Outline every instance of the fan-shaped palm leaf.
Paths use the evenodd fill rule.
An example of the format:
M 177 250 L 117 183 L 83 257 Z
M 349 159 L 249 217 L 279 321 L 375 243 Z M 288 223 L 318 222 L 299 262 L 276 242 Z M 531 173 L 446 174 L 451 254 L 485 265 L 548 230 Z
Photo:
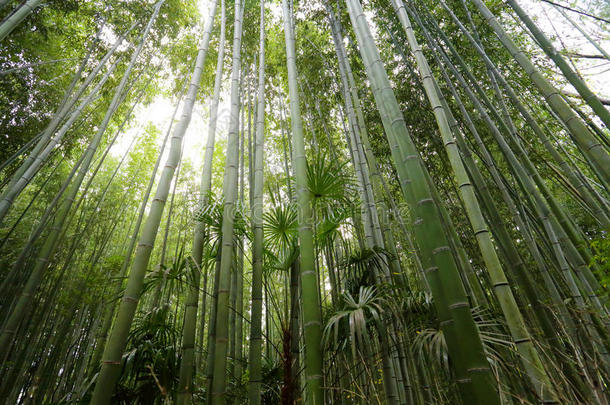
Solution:
M 192 277 L 193 269 L 188 264 L 189 260 L 180 253 L 169 266 L 164 265 L 158 266 L 156 270 L 148 273 L 145 278 L 143 290 L 144 293 L 159 286 L 163 289 L 169 288 L 176 291 L 182 291 Z
M 264 223 L 264 239 L 267 246 L 277 249 L 284 249 L 294 244 L 297 236 L 298 230 L 297 213 L 293 205 L 290 204 L 286 205 L 279 205 L 275 206 L 268 211 L 264 213 L 263 217 Z
M 206 238 L 209 243 L 217 243 L 219 240 L 222 233 L 222 222 L 223 218 L 224 204 L 222 200 L 210 199 L 207 205 L 194 213 L 194 220 L 202 222 L 206 228 Z M 235 212 L 234 233 L 235 240 L 242 236 L 248 236 L 246 218 L 242 205 L 237 202 Z
M 515 348 L 503 324 L 494 317 L 489 311 L 474 307 L 471 311 L 481 337 L 486 355 L 492 366 L 496 369 L 502 368 L 507 372 L 511 372 L 507 368 L 507 362 L 499 352 L 499 350 L 509 350 L 515 353 Z M 444 336 L 442 330 L 434 328 L 427 328 L 415 332 L 416 336 L 414 340 L 414 351 L 422 366 L 425 367 L 428 361 L 435 362 L 437 366 L 449 372 L 449 366 L 448 362 L 449 358 Z
M 382 306 L 383 300 L 374 287 L 360 287 L 357 300 L 347 291 L 343 295 L 343 308 L 334 314 L 328 321 L 324 329 L 324 341 L 330 344 L 330 337 L 332 333 L 334 343 L 340 342 L 339 337 L 341 330 L 345 331 L 349 331 L 349 337 L 351 345 L 351 352 L 354 359 L 359 348 L 362 347 L 370 353 L 372 346 L 372 338 L 367 327 L 368 320 L 376 322 L 380 321 L 380 315 L 383 311 Z
M 325 210 L 322 210 L 323 216 L 318 219 L 318 223 L 316 227 L 316 235 L 317 241 L 320 246 L 325 246 L 334 242 L 336 237 L 337 236 L 345 231 L 344 227 L 352 224 L 348 221 L 352 216 L 352 206 L 335 205 L 337 206 L 327 206 Z
M 299 254 L 298 244 L 294 243 L 286 248 L 281 248 L 275 251 L 265 248 L 263 254 L 263 269 L 265 272 L 278 271 L 288 271 L 297 259 Z
M 346 284 L 346 289 L 353 291 L 363 285 L 371 285 L 375 283 L 375 278 L 376 274 L 382 274 L 387 267 L 389 261 L 390 253 L 383 249 L 378 247 L 371 249 L 359 249 L 352 252 L 342 260 L 341 266 L 347 271 Z
M 158 397 L 158 392 L 161 391 L 161 396 L 165 396 L 174 389 L 178 381 L 179 367 L 179 356 L 176 349 L 180 340 L 180 331 L 175 328 L 173 322 L 168 319 L 169 306 L 161 306 L 141 315 L 134 320 L 134 325 L 129 335 L 128 348 L 123 357 L 123 366 L 119 386 L 113 399 L 114 403 L 138 403 L 142 404 L 151 403 Z
M 327 200 L 339 202 L 347 202 L 352 191 L 353 181 L 352 177 L 346 174 L 346 163 L 340 163 L 336 160 L 331 160 L 326 156 L 319 154 L 308 162 L 307 169 L 308 190 L 312 193 L 314 204 Z

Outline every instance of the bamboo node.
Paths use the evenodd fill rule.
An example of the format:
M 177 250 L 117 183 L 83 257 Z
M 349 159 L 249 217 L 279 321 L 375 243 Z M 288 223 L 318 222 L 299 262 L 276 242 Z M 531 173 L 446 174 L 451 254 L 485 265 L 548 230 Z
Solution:
M 467 371 L 470 373 L 487 373 L 490 371 L 489 368 L 485 367 L 476 367 L 472 368 L 469 368 Z
M 507 286 L 509 285 L 508 281 L 504 281 L 496 283 L 493 286 L 495 287 L 493 288 L 503 286 Z
M 417 204 L 418 206 L 422 205 L 426 203 L 433 203 L 433 199 L 431 198 L 427 198 L 423 199 L 417 202 Z
M 449 246 L 441 246 L 436 248 L 432 251 L 433 255 L 447 251 L 451 251 L 450 250 Z
M 449 305 L 449 309 L 457 309 L 466 307 L 470 307 L 469 306 L 468 302 L 462 301 L 463 302 L 459 302 Z

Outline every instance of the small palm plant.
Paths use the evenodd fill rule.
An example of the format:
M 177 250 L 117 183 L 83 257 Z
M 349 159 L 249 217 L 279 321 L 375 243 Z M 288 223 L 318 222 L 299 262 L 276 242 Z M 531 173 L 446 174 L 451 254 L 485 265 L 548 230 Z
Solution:
M 345 359 L 351 358 L 351 365 L 345 363 L 337 364 L 338 368 L 346 367 L 346 369 L 337 369 L 337 375 L 347 374 L 352 376 L 352 383 L 355 390 L 362 391 L 366 397 L 378 397 L 379 385 L 381 380 L 377 363 L 381 344 L 380 334 L 385 332 L 382 326 L 382 316 L 386 305 L 382 296 L 374 286 L 361 286 L 356 297 L 348 291 L 343 292 L 341 309 L 332 314 L 326 323 L 323 335 L 323 340 L 325 344 L 336 351 L 338 355 L 343 355 Z
M 179 355 L 177 349 L 180 338 L 180 332 L 168 318 L 169 306 L 161 306 L 137 317 L 129 337 L 127 350 L 123 357 L 123 367 L 118 389 L 112 403 L 123 403 L 142 404 L 165 403 L 170 399 L 178 381 L 179 361 Z
M 340 335 L 345 335 L 345 331 L 349 331 L 349 340 L 353 359 L 357 358 L 357 351 L 363 346 L 369 353 L 373 347 L 373 336 L 370 332 L 368 325 L 371 320 L 376 325 L 381 319 L 383 301 L 382 297 L 378 294 L 376 288 L 371 286 L 361 286 L 357 297 L 355 299 L 349 291 L 343 292 L 343 307 L 333 315 L 329 319 L 324 330 L 324 341 L 336 345 L 340 340 Z

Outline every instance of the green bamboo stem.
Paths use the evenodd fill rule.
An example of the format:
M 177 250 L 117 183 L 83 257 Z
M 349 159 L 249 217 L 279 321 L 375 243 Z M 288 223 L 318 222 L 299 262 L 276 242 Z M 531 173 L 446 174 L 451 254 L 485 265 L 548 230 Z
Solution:
M 551 107 L 558 115 L 569 130 L 580 150 L 591 162 L 607 190 L 610 183 L 610 158 L 603 145 L 596 140 L 585 124 L 572 110 L 559 93 L 537 69 L 523 51 L 521 51 L 509 37 L 491 12 L 481 0 L 472 0 L 490 26 L 503 44 L 541 92 Z
M 422 256 L 427 277 L 446 336 L 446 340 L 451 354 L 455 360 L 461 394 L 465 401 L 477 400 L 487 403 L 499 403 L 499 397 L 483 352 L 482 344 L 474 323 L 460 278 L 440 223 L 421 160 L 407 129 L 368 26 L 367 22 L 359 2 L 355 0 L 347 1 L 350 16 L 377 104 L 386 132 L 405 198 L 413 212 L 416 237 Z
M 116 321 L 108 340 L 104 353 L 102 367 L 92 395 L 91 404 L 106 404 L 110 402 L 120 371 L 121 359 L 127 340 L 128 335 L 142 290 L 145 273 L 149 262 L 173 176 L 180 159 L 182 144 L 182 139 L 190 121 L 209 44 L 209 28 L 200 42 L 195 66 L 183 108 L 181 119 L 174 129 L 168 158 L 162 172 L 152 204 L 136 252 L 133 264 L 128 279 L 126 289 L 119 307 Z M 156 12 L 158 11 L 163 1 L 157 4 Z M 213 17 L 206 23 L 212 25 Z
M 186 298 L 182 339 L 182 356 L 179 375 L 177 404 L 184 405 L 190 402 L 193 390 L 192 382 L 195 365 L 195 342 L 197 322 L 197 316 L 199 301 L 199 288 L 201 271 L 203 244 L 204 235 L 203 234 L 202 224 L 199 220 L 195 225 L 195 234 L 193 240 L 192 252 L 191 257 L 193 262 L 191 272 L 192 277 Z M 203 35 L 201 48 L 204 53 L 202 60 L 204 61 L 208 46 L 210 37 L 214 22 L 218 2 L 214 1 L 211 6 L 210 14 Z M 203 186 L 200 191 L 200 201 L 199 210 L 205 209 L 203 200 L 208 193 Z M 203 167 L 211 171 L 211 164 Z M 221 25 L 221 32 L 224 33 L 224 25 Z M 224 16 L 224 2 L 222 8 L 223 18 Z M 202 184 L 204 179 L 202 174 Z M 208 142 L 210 136 L 208 133 Z
M 19 6 L 19 8 L 4 21 L 0 25 L 0 41 L 4 40 L 19 24 L 33 12 L 35 8 L 39 6 L 42 2 L 42 0 L 28 0 Z
M 256 119 L 256 133 L 254 147 L 255 154 L 254 158 L 252 216 L 252 230 L 253 234 L 252 255 L 251 318 L 249 356 L 249 371 L 248 400 L 251 405 L 259 405 L 261 401 L 261 387 L 263 382 L 262 373 L 262 335 L 261 331 L 263 294 L 262 296 L 263 258 L 263 211 L 264 165 L 265 97 L 265 45 L 264 2 L 261 0 L 260 11 L 259 62 Z
M 600 53 L 604 58 L 610 61 L 610 55 L 605 49 L 601 47 L 599 43 L 595 40 L 576 22 L 565 13 L 562 8 L 555 7 L 558 12 L 575 28 L 586 38 L 588 42 L 592 44 Z
M 319 307 L 320 298 L 318 281 L 314 263 L 315 257 L 312 228 L 312 216 L 311 197 L 307 187 L 307 180 L 306 169 L 307 165 L 297 83 L 296 55 L 294 39 L 294 29 L 292 25 L 292 15 L 287 0 L 282 0 L 284 33 L 285 37 L 292 132 L 293 164 L 295 173 L 299 226 L 300 269 L 302 298 L 302 306 L 305 352 L 305 403 L 312 405 L 320 405 L 324 403 L 324 398 L 322 388 L 323 381 L 322 364 L 323 357 L 321 343 L 321 321 Z
M 519 5 L 515 0 L 507 0 L 507 2 L 516 13 L 521 21 L 525 24 L 547 56 L 554 61 L 567 79 L 606 126 L 608 128 L 610 128 L 610 112 L 604 106 L 600 100 L 589 88 L 586 84 L 570 66 L 560 53 L 556 50 L 551 42 L 530 18 L 524 10 Z
M 227 358 L 229 338 L 228 326 L 231 277 L 231 268 L 234 256 L 234 226 L 237 195 L 238 163 L 239 105 L 241 62 L 240 58 L 242 34 L 242 3 L 238 0 L 235 5 L 233 40 L 233 56 L 231 82 L 231 105 L 230 120 L 223 186 L 224 203 L 223 208 L 221 257 L 218 289 L 214 355 L 213 376 L 211 391 L 211 404 L 225 404 L 226 386 Z
M 225 51 L 226 23 L 226 8 L 224 0 L 221 0 L 221 19 L 220 26 L 219 47 L 215 75 L 214 87 L 212 99 L 210 105 L 210 114 L 204 158 L 204 162 L 200 186 L 200 193 L 199 210 L 207 210 L 211 186 L 214 147 L 215 145 L 216 130 L 218 119 L 218 110 L 222 81 Z M 201 260 L 204 244 L 206 234 L 202 223 L 198 222 L 196 226 L 195 233 L 193 240 L 193 256 L 197 265 L 202 266 Z M 207 280 L 209 276 L 207 274 L 204 279 L 204 290 L 202 294 L 202 309 L 200 325 L 200 337 L 202 348 L 204 344 L 205 312 L 205 307 L 207 295 Z M 212 313 L 215 313 L 215 304 L 211 304 L 208 333 L 214 324 Z M 198 361 L 198 365 L 203 365 L 201 361 Z M 199 359 L 204 358 L 203 353 Z

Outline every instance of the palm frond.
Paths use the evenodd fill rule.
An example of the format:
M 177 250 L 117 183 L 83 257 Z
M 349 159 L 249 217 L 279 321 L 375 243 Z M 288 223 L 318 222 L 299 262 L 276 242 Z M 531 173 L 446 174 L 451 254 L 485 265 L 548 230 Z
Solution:
M 314 200 L 314 204 L 324 201 L 347 202 L 352 191 L 354 182 L 351 176 L 346 175 L 346 164 L 333 160 L 327 158 L 329 157 L 318 153 L 314 158 L 308 161 L 307 172 L 307 182 L 309 191 L 311 192 Z
M 297 213 L 293 204 L 287 204 L 285 205 L 279 205 L 275 206 L 263 214 L 263 220 L 264 240 L 267 245 L 276 249 L 285 249 L 295 243 L 298 232 Z

